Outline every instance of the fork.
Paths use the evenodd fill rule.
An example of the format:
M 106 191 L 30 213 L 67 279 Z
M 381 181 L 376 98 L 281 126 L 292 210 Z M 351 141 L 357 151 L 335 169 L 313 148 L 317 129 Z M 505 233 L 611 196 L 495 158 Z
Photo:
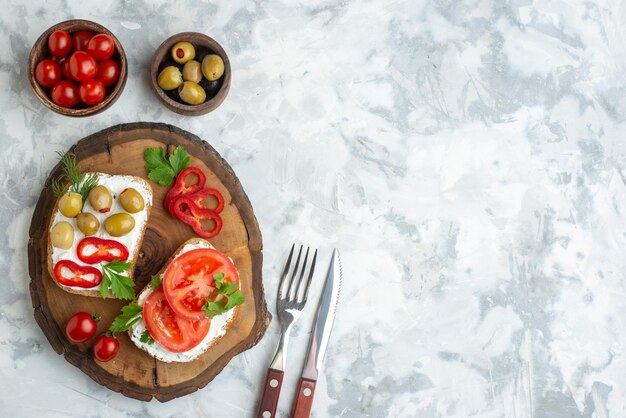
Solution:
M 257 418 L 274 418 L 276 411 L 284 374 L 287 349 L 291 327 L 299 318 L 307 300 L 310 286 L 316 264 L 317 250 L 315 250 L 307 274 L 307 263 L 310 250 L 307 246 L 301 268 L 300 262 L 304 246 L 300 246 L 293 270 L 290 270 L 296 244 L 294 243 L 291 248 L 289 255 L 281 276 L 277 297 L 277 311 L 281 329 L 280 339 L 273 358 L 270 364 L 258 412 Z

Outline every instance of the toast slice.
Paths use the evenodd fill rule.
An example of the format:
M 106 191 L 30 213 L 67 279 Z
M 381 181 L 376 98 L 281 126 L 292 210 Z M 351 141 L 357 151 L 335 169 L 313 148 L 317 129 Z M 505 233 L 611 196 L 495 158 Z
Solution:
M 128 331 L 131 340 L 140 348 L 158 360 L 169 363 L 172 362 L 188 362 L 197 358 L 218 342 L 226 333 L 230 329 L 239 310 L 238 306 L 223 314 L 216 316 L 211 319 L 211 325 L 207 336 L 195 347 L 188 351 L 181 353 L 174 353 L 167 350 L 156 341 L 151 344 L 140 341 L 142 333 L 147 330 L 143 318 L 134 324 Z M 215 249 L 207 240 L 200 238 L 192 238 L 181 245 L 174 253 L 157 274 L 162 279 L 164 273 L 174 259 L 183 254 L 189 251 L 200 248 Z M 136 303 L 142 306 L 147 297 L 151 294 L 153 289 L 149 283 L 140 293 L 137 299 Z
M 110 211 L 106 213 L 101 213 L 92 208 L 88 200 L 84 204 L 83 211 L 94 214 L 100 223 L 99 231 L 92 237 L 115 240 L 125 245 L 129 251 L 128 261 L 134 266 L 126 273 L 131 279 L 140 250 L 152 206 L 153 192 L 149 183 L 141 177 L 125 175 L 111 175 L 104 173 L 98 173 L 99 184 L 108 188 L 113 198 L 113 203 Z M 87 265 L 78 259 L 76 251 L 79 243 L 85 236 L 77 227 L 75 218 L 68 218 L 62 215 L 58 209 L 59 199 L 53 209 L 48 230 L 48 271 L 55 283 L 64 290 L 71 293 L 94 297 L 101 297 L 98 285 L 93 288 L 82 288 L 63 285 L 55 279 L 54 266 L 60 260 L 69 259 L 81 265 Z M 126 213 L 119 201 L 119 194 L 127 188 L 134 188 L 140 193 L 144 201 L 144 209 L 138 213 L 130 214 L 135 219 L 135 226 L 131 232 L 121 237 L 111 237 L 104 228 L 104 221 L 108 216 L 118 213 Z M 72 245 L 68 250 L 56 248 L 52 246 L 50 231 L 55 224 L 62 221 L 68 221 L 74 228 L 74 240 Z M 90 265 L 102 271 L 102 266 L 105 262 Z M 110 291 L 108 297 L 114 298 Z

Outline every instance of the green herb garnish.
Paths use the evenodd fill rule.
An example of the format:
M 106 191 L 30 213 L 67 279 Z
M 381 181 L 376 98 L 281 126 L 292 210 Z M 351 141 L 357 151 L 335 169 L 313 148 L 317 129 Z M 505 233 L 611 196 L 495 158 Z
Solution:
M 115 317 L 109 329 L 112 332 L 122 332 L 126 331 L 132 327 L 132 325 L 139 321 L 141 319 L 143 310 L 141 306 L 133 302 L 121 308 L 121 314 Z
M 236 306 L 241 305 L 244 301 L 244 295 L 238 290 L 239 286 L 238 282 L 224 282 L 224 273 L 218 273 L 213 275 L 215 285 L 218 295 L 218 299 L 214 301 L 208 299 L 202 308 L 208 318 L 212 318 L 217 315 L 221 315 Z
M 167 186 L 171 184 L 174 178 L 184 169 L 190 165 L 190 158 L 186 151 L 182 146 L 178 146 L 170 155 L 168 160 L 165 156 L 164 149 L 160 147 L 144 149 L 144 158 L 146 162 L 145 167 L 148 171 L 148 177 L 153 181 L 163 186 Z
M 155 344 L 154 343 L 155 341 L 154 340 L 147 330 L 144 330 L 141 335 L 140 338 L 140 342 L 146 343 L 149 345 Z
M 63 167 L 62 173 L 57 179 L 53 179 L 52 184 L 52 190 L 56 197 L 60 197 L 69 191 L 75 192 L 81 195 L 83 202 L 86 200 L 89 193 L 94 187 L 98 185 L 98 176 L 95 172 L 88 175 L 81 172 L 81 168 L 73 154 L 57 152 Z
M 132 263 L 119 260 L 115 260 L 102 266 L 103 278 L 99 288 L 102 298 L 106 299 L 110 287 L 110 289 L 112 294 L 119 299 L 132 299 L 135 297 L 134 282 L 131 278 L 121 273 L 130 270 Z
M 152 275 L 151 278 L 151 285 L 152 289 L 156 290 L 157 288 L 161 286 L 162 282 L 162 280 L 160 276 L 156 275 Z

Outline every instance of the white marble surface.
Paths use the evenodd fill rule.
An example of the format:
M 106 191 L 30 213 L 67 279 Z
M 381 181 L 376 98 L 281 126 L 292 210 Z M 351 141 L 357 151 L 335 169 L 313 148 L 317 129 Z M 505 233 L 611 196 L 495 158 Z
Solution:
M 315 400 L 314 417 L 626 417 L 626 256 L 626 81 L 626 3 L 614 1 L 387 1 L 225 2 L 177 1 L 82 2 L 3 0 L 0 21 L 0 103 L 1 184 L 0 409 L 1 417 L 252 417 L 279 328 L 275 321 L 259 345 L 239 356 L 204 390 L 164 404 L 134 401 L 101 387 L 54 353 L 33 319 L 28 290 L 26 259 L 27 227 L 43 182 L 56 160 L 54 152 L 93 132 L 122 122 L 157 121 L 174 124 L 206 139 L 230 162 L 249 194 L 264 234 L 266 291 L 272 308 L 279 269 L 291 240 L 299 239 L 328 251 L 335 245 L 342 250 L 345 274 L 338 316 Z M 72 119 L 50 112 L 32 95 L 25 71 L 28 51 L 39 34 L 52 24 L 72 17 L 92 19 L 112 29 L 129 55 L 129 80 L 121 99 L 105 113 L 86 119 Z M 221 42 L 229 54 L 234 72 L 230 97 L 217 111 L 200 118 L 180 117 L 161 106 L 151 90 L 146 76 L 152 52 L 168 35 L 189 30 L 203 31 Z M 279 417 L 288 416 L 313 314 L 310 308 L 294 331 Z

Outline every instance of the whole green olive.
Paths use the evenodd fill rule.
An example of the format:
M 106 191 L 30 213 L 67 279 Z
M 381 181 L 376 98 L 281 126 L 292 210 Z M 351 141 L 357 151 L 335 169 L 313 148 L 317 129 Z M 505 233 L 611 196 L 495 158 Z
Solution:
M 72 226 L 69 222 L 65 221 L 61 221 L 54 225 L 51 230 L 51 241 L 53 246 L 59 248 L 64 249 L 68 249 L 72 246 L 74 239 L 74 230 Z
M 109 212 L 113 201 L 111 193 L 105 186 L 99 185 L 91 190 L 88 196 L 89 202 L 93 209 L 103 213 Z
M 132 213 L 136 213 L 144 209 L 144 200 L 142 196 L 136 189 L 132 188 L 127 188 L 121 193 L 119 197 L 121 205 L 127 212 Z
M 182 73 L 182 77 L 184 81 L 190 81 L 198 83 L 202 80 L 203 75 L 201 69 L 201 64 L 197 61 L 191 60 L 184 64 Z
M 195 58 L 195 49 L 191 43 L 187 42 L 178 42 L 172 47 L 171 52 L 172 59 L 179 64 L 183 64 Z
M 181 98 L 184 102 L 189 104 L 194 105 L 202 104 L 206 99 L 206 93 L 203 88 L 196 83 L 190 81 L 186 81 L 179 87 L 178 92 Z
M 202 64 L 202 72 L 205 77 L 209 80 L 216 80 L 223 76 L 224 70 L 224 63 L 221 57 L 215 54 L 211 54 L 204 57 Z
M 67 192 L 60 198 L 58 208 L 62 215 L 71 218 L 76 217 L 80 212 L 82 208 L 83 204 L 82 198 L 80 194 L 73 192 Z
M 158 76 L 157 82 L 159 86 L 164 90 L 170 90 L 178 88 L 183 82 L 183 79 L 180 70 L 176 67 L 172 66 L 168 66 L 163 69 Z
M 79 214 L 76 218 L 76 223 L 78 228 L 84 235 L 89 236 L 96 234 L 100 226 L 100 223 L 96 216 L 90 213 L 84 212 Z
M 129 233 L 133 229 L 135 225 L 135 221 L 133 217 L 127 213 L 117 213 L 106 218 L 104 222 L 104 227 L 107 232 L 112 236 L 117 237 L 125 235 Z

